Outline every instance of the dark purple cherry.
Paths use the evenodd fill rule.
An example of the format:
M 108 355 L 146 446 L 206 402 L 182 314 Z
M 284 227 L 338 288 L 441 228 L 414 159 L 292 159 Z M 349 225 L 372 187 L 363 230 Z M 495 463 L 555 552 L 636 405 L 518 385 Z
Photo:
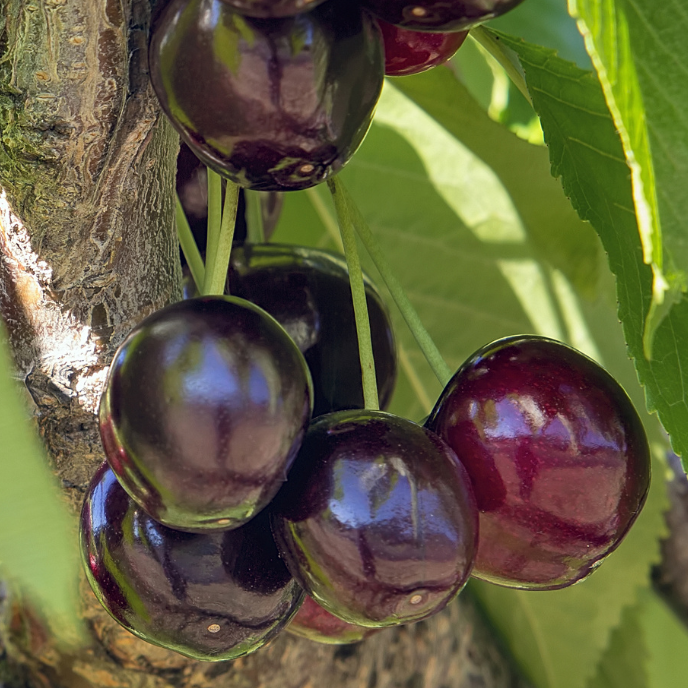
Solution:
M 349 279 L 345 261 L 338 255 L 319 249 L 275 244 L 247 245 L 233 251 L 228 282 L 229 291 L 258 305 L 276 318 L 292 337 L 303 354 L 311 372 L 314 389 L 314 416 L 339 410 L 364 407 L 358 346 Z M 393 333 L 386 307 L 371 281 L 365 279 L 380 406 L 384 409 L 391 399 L 396 379 L 397 362 Z
M 581 353 L 557 341 L 529 335 L 501 339 L 478 350 L 458 371 L 440 396 L 427 424 L 453 448 L 470 474 L 480 512 L 480 542 L 473 576 L 501 585 L 529 589 L 553 589 L 565 587 L 586 577 L 622 540 L 640 512 L 648 492 L 650 477 L 650 454 L 642 423 L 622 387 L 599 365 Z
M 350 644 L 359 642 L 376 633 L 381 629 L 359 626 L 347 622 L 335 616 L 327 611 L 311 598 L 306 595 L 300 608 L 285 630 L 291 634 L 325 644 Z
M 303 593 L 281 561 L 272 538 L 268 513 L 264 512 L 240 528 L 220 533 L 186 533 L 166 528 L 147 515 L 124 491 L 105 462 L 93 478 L 82 509 L 80 528 L 81 553 L 88 580 L 98 600 L 121 625 L 142 639 L 199 660 L 214 661 L 233 659 L 258 649 L 275 637 L 286 625 L 298 609 Z
M 173 0 L 162 16 L 152 36 L 150 47 L 151 81 L 164 110 L 185 141 L 202 161 L 225 177 L 245 187 L 265 191 L 304 189 L 319 183 L 336 172 L 349 160 L 367 133 L 381 89 L 384 71 L 382 41 L 375 22 L 361 11 L 359 4 L 343 0 L 331 0 L 304 14 L 282 19 L 257 19 L 244 16 L 220 0 Z
M 484 22 L 502 15 L 520 4 L 524 0 L 362 0 L 361 5 L 380 18 L 394 25 L 413 30 L 432 32 L 445 32 L 463 31 Z
M 234 297 L 205 297 L 182 301 L 153 313 L 134 329 L 116 352 L 100 404 L 100 428 L 106 457 L 124 488 L 153 518 L 171 527 L 190 531 L 236 527 L 260 512 L 278 491 L 297 452 L 311 414 L 311 383 L 306 363 L 293 341 L 273 318 L 253 304 Z
M 383 37 L 385 57 L 385 75 L 390 76 L 405 76 L 423 72 L 445 62 L 452 57 L 463 43 L 468 33 L 467 31 L 447 33 L 428 33 L 400 28 L 379 19 L 377 21 Z
M 222 0 L 246 16 L 262 18 L 270 18 L 291 16 L 311 10 L 325 0 Z
M 319 417 L 311 425 L 287 481 L 273 505 L 273 534 L 289 569 L 302 586 L 323 608 L 348 622 L 367 627 L 383 627 L 421 620 L 444 608 L 465 584 L 471 569 L 477 542 L 477 510 L 468 475 L 454 454 L 439 437 L 413 422 L 379 411 L 343 411 Z

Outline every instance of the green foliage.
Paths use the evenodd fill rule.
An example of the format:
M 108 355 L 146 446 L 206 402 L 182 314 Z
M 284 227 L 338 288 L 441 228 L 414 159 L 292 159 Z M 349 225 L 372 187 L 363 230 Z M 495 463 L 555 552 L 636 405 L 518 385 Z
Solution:
M 645 590 L 639 595 L 638 613 L 648 657 L 647 667 L 648 681 L 648 688 L 671 688 L 683 685 L 688 675 L 688 631 L 684 622 L 678 618 L 656 594 L 649 590 Z
M 622 135 L 626 157 L 631 165 L 639 228 L 646 262 L 652 263 L 654 275 L 653 303 L 644 325 L 644 343 L 646 356 L 662 362 L 662 373 L 676 372 L 683 363 L 679 353 L 667 340 L 683 327 L 687 311 L 685 297 L 688 262 L 684 225 L 688 204 L 684 189 L 688 165 L 688 129 L 685 116 L 686 104 L 685 90 L 679 86 L 685 79 L 688 50 L 684 37 L 688 24 L 688 12 L 678 4 L 657 3 L 652 0 L 570 0 L 571 13 L 577 17 L 596 67 L 614 120 Z M 639 373 L 649 390 L 649 404 L 656 407 L 665 426 L 670 433 L 677 453 L 687 457 L 683 393 L 676 401 L 676 388 L 670 398 L 662 398 L 665 377 L 654 380 L 639 367 Z M 682 407 L 674 410 L 674 403 Z
M 57 487 L 46 468 L 46 460 L 19 394 L 18 385 L 10 374 L 12 366 L 3 328 L 0 335 L 0 444 L 3 448 L 0 466 L 0 567 L 2 575 L 18 585 L 19 589 L 33 598 L 36 607 L 65 642 L 78 642 L 81 629 L 75 613 L 77 606 L 77 561 L 76 532 L 65 505 L 61 503 Z
M 646 688 L 648 679 L 646 665 L 649 658 L 637 605 L 626 607 L 622 616 L 621 623 L 614 629 L 608 646 L 598 665 L 596 674 L 588 683 L 588 688 Z
M 678 302 L 686 288 L 688 257 L 684 239 L 683 220 L 688 207 L 683 190 L 683 180 L 687 169 L 688 135 L 683 114 L 686 103 L 685 93 L 675 85 L 685 78 L 688 49 L 683 38 L 688 27 L 688 13 L 680 8 L 645 0 L 630 2 L 626 0 L 605 1 L 571 0 L 571 13 L 577 17 L 599 75 L 612 114 L 622 136 L 625 152 L 633 173 L 633 185 L 642 243 L 646 261 L 652 264 L 655 275 L 655 303 L 646 323 L 645 343 L 649 358 L 656 329 L 672 306 Z

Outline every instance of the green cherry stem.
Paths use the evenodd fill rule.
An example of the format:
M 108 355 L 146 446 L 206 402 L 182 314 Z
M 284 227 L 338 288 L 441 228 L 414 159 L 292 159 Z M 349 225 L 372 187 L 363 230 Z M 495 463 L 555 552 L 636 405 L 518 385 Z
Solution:
M 176 225 L 179 241 L 185 258 L 188 265 L 197 288 L 200 290 L 203 286 L 205 275 L 205 269 L 202 257 L 199 251 L 178 195 L 176 195 L 176 202 L 175 215 Z
M 250 243 L 257 244 L 265 243 L 265 238 L 261 198 L 261 192 L 246 189 L 244 194 L 246 205 L 247 236 Z
M 353 223 L 350 200 L 343 192 L 343 187 L 335 176 L 327 181 L 331 193 L 337 216 L 349 274 L 359 348 L 359 355 L 362 373 L 362 383 L 365 408 L 371 410 L 379 410 L 379 403 L 371 334 L 365 290 Z
M 469 36 L 479 43 L 503 68 L 511 80 L 518 89 L 532 106 L 532 99 L 527 87 L 525 79 L 519 65 L 513 61 L 511 57 L 511 51 L 507 52 L 506 48 L 495 34 L 480 25 L 470 30 Z
M 206 267 L 206 273 L 203 288 L 203 295 L 220 295 L 224 294 L 235 226 L 238 201 L 239 187 L 234 183 L 227 181 L 226 185 L 224 207 L 221 214 L 220 228 L 217 236 L 214 256 L 212 262 L 208 259 Z
M 434 373 L 443 386 L 447 384 L 453 375 L 453 370 L 448 366 L 434 342 L 422 323 L 415 309 L 410 302 L 401 285 L 393 273 L 382 249 L 343 183 L 338 181 L 338 190 L 344 199 L 342 202 L 347 206 L 352 217 L 353 224 L 359 237 L 376 266 L 396 304 Z
M 208 208 L 207 231 L 206 254 L 206 266 L 212 265 L 215 261 L 221 225 L 222 211 L 222 181 L 219 175 L 208 167 L 207 174 Z

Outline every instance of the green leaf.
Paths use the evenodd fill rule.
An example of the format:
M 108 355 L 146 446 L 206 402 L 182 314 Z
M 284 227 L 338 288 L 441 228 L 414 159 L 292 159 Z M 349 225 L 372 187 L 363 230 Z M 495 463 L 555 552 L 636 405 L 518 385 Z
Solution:
M 686 684 L 688 673 L 688 631 L 683 623 L 656 593 L 651 590 L 645 590 L 640 594 L 639 618 L 644 634 L 649 657 L 647 671 L 649 679 L 648 688 L 677 688 Z
M 624 611 L 621 623 L 613 632 L 610 643 L 598 667 L 596 675 L 585 688 L 672 688 L 684 685 L 688 674 L 688 630 L 685 625 L 656 593 L 650 588 L 642 588 L 639 593 L 637 603 Z
M 41 611 L 59 638 L 66 642 L 79 642 L 82 630 L 77 617 L 78 601 L 77 591 L 78 567 L 77 537 L 74 520 L 70 517 L 48 468 L 47 460 L 37 438 L 18 392 L 17 384 L 10 375 L 12 365 L 3 327 L 0 333 L 0 443 L 3 453 L 0 472 L 0 565 L 3 575 L 30 597 L 35 608 Z
M 394 85 L 423 109 L 476 156 L 490 166 L 510 196 L 531 242 L 538 254 L 566 274 L 579 291 L 589 297 L 593 297 L 598 276 L 598 261 L 596 257 L 599 245 L 590 226 L 580 220 L 571 207 L 560 186 L 550 174 L 547 150 L 527 143 L 490 118 L 470 96 L 465 88 L 449 69 L 437 69 L 415 76 L 397 80 Z
M 558 50 L 560 57 L 574 62 L 583 68 L 590 69 L 591 63 L 582 38 L 576 27 L 576 23 L 567 12 L 566 3 L 561 0 L 529 0 L 520 5 L 489 23 L 490 28 L 521 37 L 528 42 Z
M 596 68 L 611 112 L 622 139 L 626 156 L 632 171 L 633 190 L 645 260 L 652 265 L 655 277 L 653 307 L 645 324 L 646 355 L 651 358 L 651 347 L 656 330 L 686 284 L 688 265 L 688 249 L 684 240 L 684 219 L 688 210 L 685 187 L 688 176 L 688 131 L 685 112 L 688 101 L 685 90 L 675 86 L 685 81 L 688 56 L 685 34 L 688 27 L 688 12 L 676 3 L 658 3 L 652 0 L 570 0 L 570 13 L 579 19 L 579 25 Z
M 607 252 L 610 267 L 617 279 L 618 313 L 623 325 L 629 352 L 633 358 L 639 378 L 645 389 L 648 409 L 656 412 L 671 437 L 673 447 L 677 454 L 688 457 L 688 349 L 682 345 L 688 335 L 688 300 L 684 298 L 672 308 L 659 326 L 655 335 L 652 360 L 646 360 L 644 353 L 645 318 L 652 302 L 653 276 L 651 267 L 645 264 L 636 217 L 632 186 L 622 144 L 596 76 L 558 58 L 552 51 L 501 35 L 501 40 L 518 53 L 536 110 L 540 116 L 552 163 L 552 173 L 561 179 L 565 191 L 582 218 L 589 221 L 597 231 Z
M 649 656 L 640 619 L 640 611 L 637 605 L 625 608 L 620 625 L 615 628 L 611 636 L 610 642 L 597 668 L 597 674 L 587 683 L 587 688 L 648 688 L 647 664 Z

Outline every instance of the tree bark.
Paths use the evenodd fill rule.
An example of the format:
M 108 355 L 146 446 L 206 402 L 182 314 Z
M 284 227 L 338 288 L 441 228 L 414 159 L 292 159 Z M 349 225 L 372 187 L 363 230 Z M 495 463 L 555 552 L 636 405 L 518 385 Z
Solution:
M 103 459 L 95 413 L 108 365 L 115 350 L 131 328 L 147 314 L 181 297 L 181 277 L 173 215 L 174 177 L 178 138 L 159 110 L 148 81 L 146 48 L 152 8 L 145 0 L 0 0 L 0 129 L 0 306 L 16 363 L 34 405 L 34 413 L 51 462 L 76 517 L 91 476 Z M 230 663 L 200 663 L 143 642 L 117 625 L 95 600 L 86 582 L 82 580 L 83 615 L 92 638 L 91 645 L 74 655 L 62 654 L 30 608 L 11 595 L 3 601 L 0 628 L 6 659 L 0 681 L 10 686 L 146 686 L 279 688 L 315 686 L 347 687 L 505 688 L 523 685 L 473 601 L 464 597 L 430 621 L 380 633 L 356 646 L 322 646 L 284 634 L 262 651 Z

